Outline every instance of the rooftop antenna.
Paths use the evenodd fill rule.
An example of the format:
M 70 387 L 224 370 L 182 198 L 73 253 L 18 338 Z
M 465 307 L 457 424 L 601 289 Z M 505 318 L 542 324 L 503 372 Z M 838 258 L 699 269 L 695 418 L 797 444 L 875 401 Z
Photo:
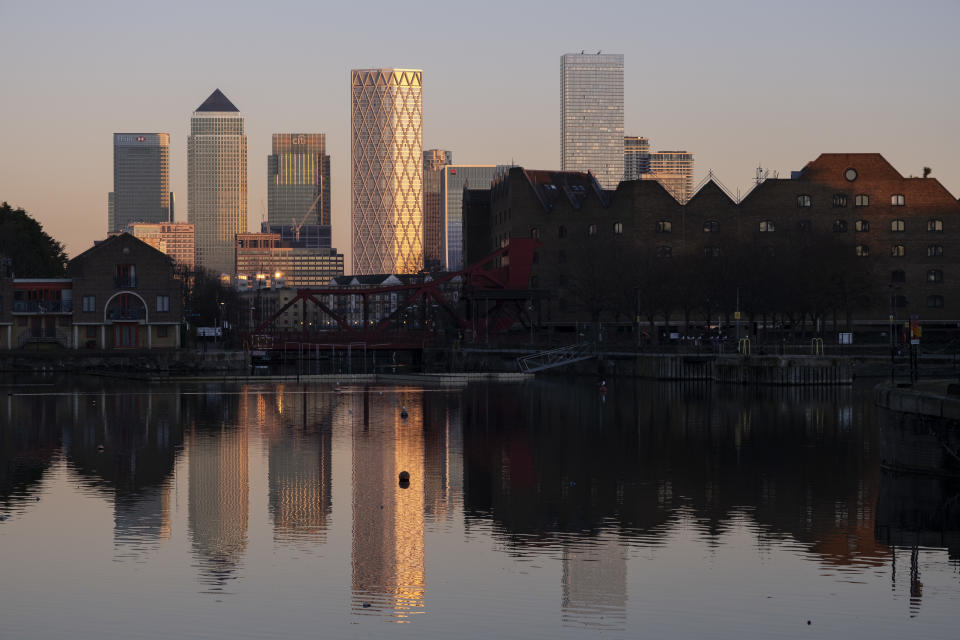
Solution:
M 264 203 L 263 199 L 261 199 L 261 223 L 262 223 L 266 221 L 266 215 Z
M 762 165 L 758 163 L 758 167 L 756 169 L 755 176 L 754 180 L 755 186 L 760 184 L 766 180 L 770 175 L 770 169 L 763 169 Z

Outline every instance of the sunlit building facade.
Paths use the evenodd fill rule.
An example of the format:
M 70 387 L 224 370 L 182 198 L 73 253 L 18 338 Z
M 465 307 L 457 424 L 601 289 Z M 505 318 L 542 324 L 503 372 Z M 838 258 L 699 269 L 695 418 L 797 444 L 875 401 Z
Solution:
M 236 235 L 236 259 L 235 272 L 241 289 L 256 288 L 264 282 L 283 279 L 284 285 L 290 287 L 313 287 L 327 285 L 334 278 L 343 275 L 345 258 L 334 249 L 318 249 L 294 246 L 284 242 L 281 235 L 276 233 L 241 233 Z
M 330 158 L 326 152 L 325 133 L 275 133 L 272 137 L 272 153 L 268 158 L 268 222 L 272 225 L 290 225 L 296 223 L 330 226 Z
M 604 189 L 615 189 L 623 177 L 624 97 L 624 56 L 620 54 L 580 54 L 564 54 L 561 59 L 561 164 L 564 171 L 592 172 Z
M 442 238 L 444 234 L 444 209 L 441 194 L 441 184 L 444 167 L 452 163 L 452 152 L 440 149 L 431 149 L 423 152 L 423 201 L 424 255 L 425 270 L 432 271 L 441 269 L 444 261 L 442 254 Z
M 181 222 L 179 223 L 162 223 L 158 224 L 138 223 L 132 223 L 126 227 L 126 231 L 174 259 L 177 264 L 192 270 L 195 262 L 194 224 Z
M 693 154 L 686 151 L 659 151 L 650 155 L 649 173 L 643 173 L 639 178 L 656 180 L 681 203 L 686 203 L 693 194 L 693 182 L 694 160 Z
M 353 273 L 358 274 L 389 273 L 415 273 L 423 269 L 423 168 L 422 145 L 422 70 L 396 69 L 354 69 L 351 73 L 351 166 Z
M 114 159 L 114 190 L 108 196 L 108 233 L 123 230 L 130 222 L 167 222 L 172 220 L 171 197 L 169 186 L 169 133 L 113 133 Z
M 237 108 L 218 88 L 197 108 L 191 119 L 191 133 L 188 139 L 188 221 L 195 225 L 196 261 L 202 267 L 220 273 L 232 273 L 234 265 L 234 247 L 236 234 L 247 231 L 247 139 L 244 132 L 244 121 Z
M 641 179 L 641 174 L 650 172 L 650 150 L 649 141 L 646 137 L 634 136 L 627 136 L 623 138 L 624 166 L 624 180 L 636 180 Z

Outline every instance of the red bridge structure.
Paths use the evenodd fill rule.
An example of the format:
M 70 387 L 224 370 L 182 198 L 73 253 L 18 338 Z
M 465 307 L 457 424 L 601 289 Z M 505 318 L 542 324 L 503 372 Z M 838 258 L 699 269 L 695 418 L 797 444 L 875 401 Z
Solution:
M 493 252 L 480 261 L 460 271 L 425 275 L 408 284 L 368 287 L 346 287 L 332 286 L 298 289 L 293 298 L 243 336 L 246 346 L 263 350 L 301 350 L 307 345 L 330 347 L 338 346 L 371 349 L 421 349 L 427 344 L 440 342 L 437 329 L 454 329 L 453 335 L 474 341 L 507 331 L 517 322 L 528 328 L 533 324 L 533 301 L 543 297 L 543 292 L 529 288 L 534 252 L 541 242 L 532 238 L 511 238 L 507 245 Z M 336 329 L 316 330 L 304 323 L 300 330 L 280 330 L 275 321 L 296 303 L 315 305 L 335 323 Z M 362 321 L 353 325 L 325 301 L 357 295 L 362 302 Z M 370 319 L 371 297 L 397 293 L 397 307 L 377 321 Z M 411 314 L 421 314 L 422 322 L 407 324 L 404 319 Z M 442 317 L 427 318 L 429 306 L 443 311 Z M 459 286 L 458 296 L 449 295 Z

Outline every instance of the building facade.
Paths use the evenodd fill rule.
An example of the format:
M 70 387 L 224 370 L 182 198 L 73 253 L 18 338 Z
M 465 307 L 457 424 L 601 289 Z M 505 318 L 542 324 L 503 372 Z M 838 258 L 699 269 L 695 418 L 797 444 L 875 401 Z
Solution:
M 353 270 L 354 274 L 387 273 L 416 273 L 423 268 L 422 70 L 396 69 L 354 69 L 351 73 L 351 200 Z
M 440 186 L 440 192 L 443 209 L 443 233 L 441 239 L 442 270 L 454 271 L 464 268 L 464 239 L 463 196 L 464 189 L 479 190 L 489 189 L 498 171 L 506 171 L 508 167 L 501 165 L 451 165 L 443 168 Z
M 649 172 L 643 173 L 638 177 L 641 179 L 656 180 L 681 203 L 685 203 L 693 196 L 694 155 L 686 151 L 659 151 L 649 155 Z
M 169 185 L 169 133 L 113 133 L 114 166 L 114 189 L 108 196 L 108 232 L 122 231 L 131 222 L 146 222 L 153 223 L 168 222 L 172 220 L 172 206 Z
M 290 288 L 326 286 L 334 278 L 344 274 L 344 257 L 333 249 L 317 249 L 291 245 L 283 241 L 280 233 L 243 233 L 236 236 L 236 273 L 240 290 L 260 288 L 281 280 Z
M 326 154 L 325 133 L 275 133 L 272 137 L 272 153 L 268 158 L 268 221 L 271 226 L 305 224 L 330 226 L 330 156 Z
M 196 263 L 200 266 L 218 273 L 231 273 L 234 266 L 234 250 L 236 234 L 247 231 L 247 139 L 244 132 L 244 121 L 237 108 L 218 88 L 195 111 L 191 119 L 191 133 L 188 139 L 188 220 L 195 228 Z
M 190 223 L 176 222 L 152 224 L 144 223 L 133 223 L 127 226 L 125 231 L 164 253 L 173 259 L 176 264 L 191 270 L 195 267 L 195 252 L 194 225 Z
M 452 152 L 440 149 L 431 149 L 423 152 L 423 201 L 424 257 L 424 268 L 428 271 L 436 271 L 442 269 L 445 262 L 443 255 L 442 240 L 444 233 L 444 208 L 441 192 L 441 184 L 443 173 L 443 168 L 453 162 Z
M 604 189 L 616 189 L 624 174 L 623 140 L 624 136 L 624 56 L 620 54 L 564 54 L 561 59 L 561 168 L 566 171 L 592 172 Z
M 646 137 L 634 136 L 627 136 L 623 138 L 624 145 L 623 149 L 624 157 L 624 180 L 636 180 L 641 179 L 641 174 L 650 172 L 650 150 L 649 141 Z

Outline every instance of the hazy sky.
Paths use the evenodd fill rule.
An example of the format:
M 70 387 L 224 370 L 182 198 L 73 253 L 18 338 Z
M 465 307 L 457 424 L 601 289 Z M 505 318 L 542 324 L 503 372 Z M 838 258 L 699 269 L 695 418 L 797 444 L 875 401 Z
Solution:
M 695 153 L 697 182 L 711 168 L 732 191 L 747 191 L 758 163 L 787 175 L 823 152 L 881 152 L 904 175 L 919 175 L 927 165 L 955 196 L 960 196 L 960 85 L 958 81 L 960 1 L 928 2 L 735 2 L 499 2 L 259 2 L 23 2 L 0 0 L 0 199 L 29 210 L 74 256 L 105 235 L 107 193 L 112 190 L 112 132 L 169 132 L 171 136 L 171 186 L 177 197 L 177 220 L 187 217 L 186 144 L 191 112 L 218 86 L 246 117 L 250 226 L 257 229 L 266 198 L 266 162 L 272 132 L 324 132 L 332 159 L 334 244 L 349 257 L 349 70 L 356 67 L 411 67 L 424 69 L 424 148 L 449 148 L 458 163 L 516 163 L 531 168 L 560 168 L 560 57 L 564 52 L 600 50 L 625 54 L 625 120 L 627 135 L 647 135 L 654 149 L 685 149 Z

